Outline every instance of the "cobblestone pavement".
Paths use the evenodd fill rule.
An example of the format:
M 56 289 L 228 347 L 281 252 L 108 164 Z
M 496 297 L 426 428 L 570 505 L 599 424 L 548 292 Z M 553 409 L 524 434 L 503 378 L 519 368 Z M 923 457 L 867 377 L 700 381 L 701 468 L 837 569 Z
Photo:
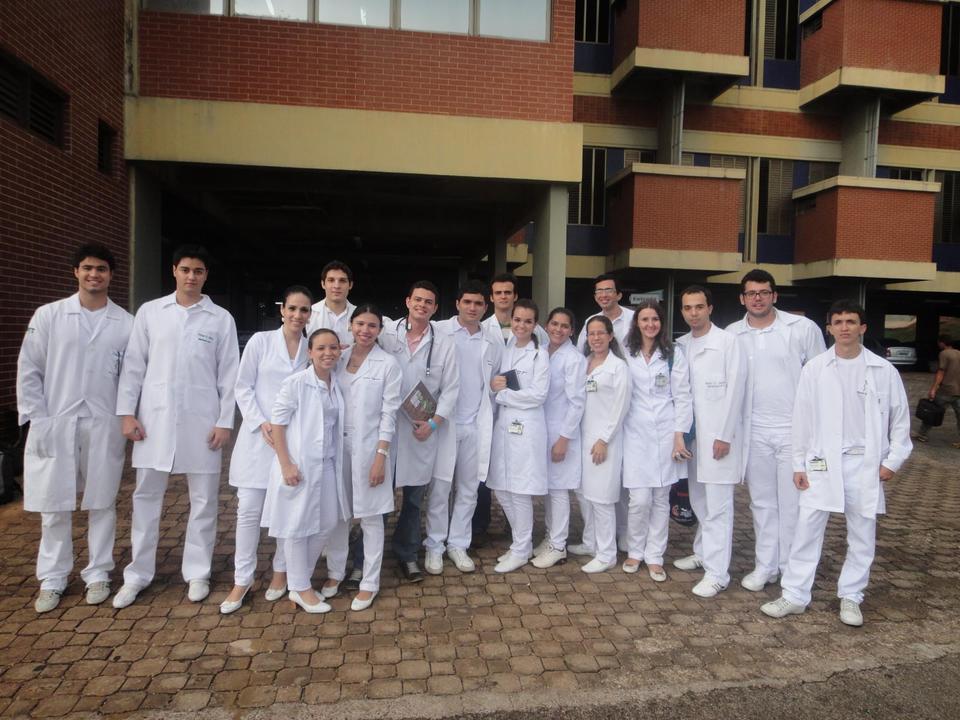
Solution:
M 952 416 L 935 432 L 888 487 L 888 516 L 880 522 L 877 556 L 864 608 L 866 626 L 854 630 L 838 623 L 835 583 L 843 558 L 843 518 L 831 520 L 812 605 L 806 614 L 781 621 L 768 620 L 757 608 L 778 594 L 776 585 L 756 594 L 741 589 L 736 581 L 752 568 L 752 534 L 745 492 L 738 490 L 732 585 L 715 599 L 699 600 L 689 592 L 698 575 L 670 569 L 670 581 L 658 586 L 644 572 L 627 576 L 619 570 L 588 576 L 580 571 L 582 559 L 542 572 L 531 567 L 500 577 L 492 569 L 505 541 L 478 551 L 478 572 L 464 576 L 450 566 L 416 586 L 400 584 L 391 554 L 385 558 L 382 592 L 371 609 L 350 613 L 348 596 L 333 599 L 334 611 L 321 617 L 295 611 L 289 602 L 267 603 L 262 596 L 270 542 L 265 540 L 255 592 L 238 613 L 221 617 L 217 605 L 231 586 L 235 495 L 225 483 L 221 499 L 221 527 L 210 599 L 200 604 L 189 603 L 178 569 L 188 504 L 183 478 L 173 478 L 164 517 L 157 579 L 129 609 L 84 605 L 80 577 L 74 577 L 58 609 L 39 617 L 31 607 L 38 586 L 33 576 L 40 518 L 16 505 L 0 508 L 0 715 L 37 717 L 103 715 L 239 717 L 384 717 L 436 717 L 650 699 L 673 693 L 824 680 L 838 672 L 928 661 L 960 652 L 958 553 L 960 549 L 960 479 Z M 114 588 L 120 585 L 120 569 L 129 559 L 130 476 L 121 488 Z M 690 551 L 691 532 L 671 525 L 670 560 Z M 930 375 L 907 375 L 912 399 L 927 387 Z M 85 555 L 84 521 L 78 513 L 74 549 Z

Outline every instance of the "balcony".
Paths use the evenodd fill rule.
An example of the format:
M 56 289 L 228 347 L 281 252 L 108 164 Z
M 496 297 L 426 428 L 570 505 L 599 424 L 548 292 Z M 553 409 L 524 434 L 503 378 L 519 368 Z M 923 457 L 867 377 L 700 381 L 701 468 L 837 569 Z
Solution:
M 883 113 L 895 113 L 944 92 L 945 78 L 939 74 L 942 3 L 934 0 L 820 0 L 800 9 L 801 34 L 800 105 L 806 110 L 834 111 L 859 98 L 880 96 Z
M 749 59 L 745 54 L 746 3 L 741 0 L 617 0 L 614 5 L 615 14 L 613 48 L 615 69 L 610 80 L 614 90 L 643 94 L 657 87 L 662 81 L 682 77 L 687 81 L 687 92 L 693 99 L 710 101 L 749 73 Z
M 837 277 L 879 278 L 890 280 L 928 280 L 935 278 L 936 268 L 932 258 L 936 193 L 940 190 L 940 183 L 841 176 L 836 176 L 793 191 L 796 210 L 794 279 Z
M 635 163 L 610 178 L 607 184 L 607 224 L 610 235 L 610 251 L 614 258 L 614 269 L 626 267 L 645 267 L 731 271 L 739 267 L 742 252 L 738 251 L 744 171 L 737 169 L 711 168 L 642 163 Z

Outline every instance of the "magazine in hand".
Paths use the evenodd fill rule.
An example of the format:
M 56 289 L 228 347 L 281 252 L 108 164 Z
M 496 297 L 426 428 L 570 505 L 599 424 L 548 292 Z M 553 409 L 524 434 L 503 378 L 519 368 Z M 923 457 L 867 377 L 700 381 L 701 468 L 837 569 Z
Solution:
M 414 387 L 403 402 L 401 408 L 412 423 L 421 422 L 426 422 L 436 414 L 437 405 L 437 401 L 422 381 Z
M 507 389 L 516 391 L 520 389 L 520 386 L 517 371 L 512 369 L 501 374 L 506 378 Z

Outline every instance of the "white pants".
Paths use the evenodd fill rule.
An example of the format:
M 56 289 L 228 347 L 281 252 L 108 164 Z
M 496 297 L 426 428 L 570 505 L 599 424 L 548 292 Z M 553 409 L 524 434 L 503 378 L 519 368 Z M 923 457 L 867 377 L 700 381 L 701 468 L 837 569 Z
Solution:
M 668 541 L 670 507 L 669 506 L 670 486 L 663 487 L 633 488 L 629 489 L 628 536 L 628 557 L 635 560 L 641 560 L 650 565 L 662 565 Z
M 252 585 L 257 564 L 257 552 L 261 534 L 261 519 L 266 489 L 241 487 L 237 491 L 238 501 L 235 546 L 235 585 L 245 587 Z M 276 537 L 276 548 L 272 563 L 273 572 L 286 573 L 285 556 L 283 550 L 283 539 Z
M 512 530 L 512 543 L 510 547 L 510 553 L 528 560 L 532 555 L 533 549 L 533 496 L 502 490 L 495 490 L 496 496 L 506 516 Z
M 283 539 L 283 547 L 286 563 L 288 589 L 301 592 L 312 588 L 311 579 L 321 552 L 326 552 L 328 573 L 328 579 L 343 580 L 343 569 L 346 563 L 349 525 L 346 521 L 339 520 L 334 527 L 326 531 L 305 537 Z
M 617 557 L 616 514 L 616 503 L 595 503 L 588 500 L 584 501 L 589 504 L 594 534 L 589 543 L 590 547 L 594 547 L 594 557 L 602 562 L 609 563 L 616 561 Z
M 616 537 L 618 545 L 627 545 L 628 541 L 629 523 L 628 519 L 630 499 L 628 489 L 621 487 L 621 493 L 620 498 L 615 506 Z
M 794 603 L 806 606 L 810 602 L 813 583 L 821 555 L 825 532 L 830 512 L 800 507 L 788 564 L 781 582 L 783 596 Z M 838 581 L 837 596 L 861 603 L 869 580 L 870 569 L 875 555 L 876 527 L 876 517 L 868 517 L 853 513 L 845 513 L 847 551 Z M 863 456 L 843 455 L 843 477 L 855 477 L 862 465 Z M 849 488 L 845 485 L 845 495 L 850 496 Z
M 349 553 L 349 538 L 350 522 L 338 519 L 336 525 L 326 533 L 322 533 L 318 536 L 324 539 L 320 551 L 325 554 L 327 567 L 327 578 L 339 581 L 343 580 L 346 575 L 345 569 Z M 283 542 L 289 542 L 289 538 Z
M 468 550 L 472 541 L 472 520 L 477 502 L 479 482 L 477 451 L 477 434 L 475 426 L 456 424 L 457 453 L 453 483 L 433 478 L 427 501 L 426 537 L 424 544 L 427 551 L 443 553 L 446 547 Z M 451 493 L 454 498 L 451 504 Z
M 755 568 L 770 577 L 785 571 L 797 522 L 799 494 L 793 483 L 791 432 L 787 429 L 752 433 L 746 470 L 746 482 L 749 490 L 751 510 L 755 535 Z
M 124 583 L 142 589 L 152 582 L 155 572 L 160 520 L 169 472 L 140 468 L 136 474 L 136 485 L 133 495 L 132 530 L 131 535 L 132 561 L 124 570 Z M 182 574 L 184 581 L 209 580 L 217 526 L 219 473 L 188 473 L 187 477 L 190 505 L 182 562 Z
M 384 520 L 382 515 L 374 515 L 359 519 L 362 532 L 363 552 L 363 576 L 359 586 L 360 591 L 378 592 L 380 588 L 380 579 L 385 539 Z
M 583 522 L 583 527 L 581 544 L 585 546 L 592 554 L 596 551 L 595 538 L 594 521 L 592 505 L 580 492 L 576 492 L 578 504 Z
M 726 586 L 730 582 L 729 569 L 732 552 L 732 541 L 734 518 L 734 484 L 702 483 L 695 479 L 695 470 L 691 470 L 688 482 L 690 501 L 698 522 L 694 543 L 694 553 L 702 562 L 706 577 Z M 689 468 L 695 466 L 691 461 Z
M 72 536 L 72 511 L 41 512 L 41 536 L 37 560 L 36 573 L 42 590 L 53 590 L 62 593 L 66 588 L 74 563 Z M 88 528 L 87 533 L 89 562 L 81 572 L 81 577 L 87 585 L 96 582 L 109 581 L 109 574 L 114 568 L 113 553 L 116 522 L 116 507 L 88 511 Z
M 551 547 L 556 550 L 565 551 L 569 530 L 570 504 L 569 490 L 565 489 L 557 490 L 550 490 L 544 504 L 544 512 L 547 538 Z

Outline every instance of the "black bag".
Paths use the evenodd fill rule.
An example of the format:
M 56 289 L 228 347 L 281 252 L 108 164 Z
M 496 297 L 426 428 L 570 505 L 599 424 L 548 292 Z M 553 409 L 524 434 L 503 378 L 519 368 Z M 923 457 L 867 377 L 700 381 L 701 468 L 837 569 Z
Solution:
M 919 400 L 916 408 L 915 415 L 918 418 L 927 426 L 932 427 L 938 427 L 942 425 L 945 414 L 945 408 L 940 406 L 928 398 L 923 398 Z
M 683 478 L 671 486 L 669 499 L 670 507 L 670 516 L 674 521 L 683 526 L 689 527 L 697 524 L 697 518 L 690 503 L 689 494 L 688 479 Z

